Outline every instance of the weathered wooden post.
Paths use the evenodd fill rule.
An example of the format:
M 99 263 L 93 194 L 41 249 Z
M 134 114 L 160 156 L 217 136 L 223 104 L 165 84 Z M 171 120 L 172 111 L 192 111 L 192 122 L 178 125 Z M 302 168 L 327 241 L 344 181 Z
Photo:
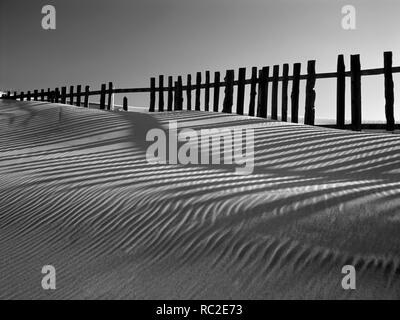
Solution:
M 312 61 L 308 61 L 307 72 L 306 94 L 305 111 L 304 123 L 307 125 L 314 125 L 315 123 L 315 102 L 316 94 L 314 89 L 316 81 L 315 62 L 316 64 L 315 60 L 310 60 Z
M 47 90 L 47 102 L 54 102 L 52 99 L 51 89 L 49 87 Z
M 55 88 L 55 90 L 54 99 L 55 103 L 59 103 L 60 96 L 60 92 L 59 88 Z
M 282 82 L 282 102 L 281 100 L 282 106 L 282 112 L 281 117 L 282 121 L 287 122 L 288 106 L 288 92 L 289 72 L 289 67 L 288 63 L 283 65 Z
M 108 97 L 107 106 L 107 110 L 112 110 L 114 107 L 113 103 L 113 99 L 114 89 L 113 82 L 109 82 L 108 85 Z
M 24 101 L 24 93 L 23 90 L 20 94 L 20 101 Z
M 187 110 L 191 110 L 192 108 L 192 85 L 191 76 L 189 73 L 187 76 L 186 96 L 187 98 Z
M 168 111 L 172 111 L 173 109 L 173 78 L 174 77 L 170 76 L 168 78 L 168 104 L 167 109 Z
M 336 122 L 337 128 L 342 129 L 346 128 L 345 127 L 345 93 L 346 83 L 345 68 L 344 55 L 340 55 L 338 56 L 337 65 L 337 109 Z
M 241 68 L 239 69 L 238 80 L 237 101 L 237 105 L 236 108 L 237 114 L 242 115 L 244 114 L 244 106 L 245 90 L 246 72 L 246 68 Z
M 258 100 L 257 113 L 257 117 L 267 118 L 268 93 L 269 73 L 269 67 L 264 67 L 259 71 Z
M 392 59 L 393 55 L 392 52 L 384 52 L 384 61 L 385 93 L 385 113 L 387 122 L 386 127 L 386 131 L 394 131 L 395 127 L 394 112 L 394 84 L 393 80 Z
M 164 110 L 164 77 L 163 75 L 159 75 L 159 89 L 158 94 L 159 92 L 158 105 L 158 110 L 159 112 L 163 112 Z
M 351 55 L 351 100 L 352 106 L 351 104 L 352 124 L 352 130 L 357 131 L 361 131 L 361 125 L 362 121 L 361 110 L 361 70 L 360 55 Z
M 223 108 L 222 112 L 227 113 L 232 113 L 233 100 L 233 96 L 234 88 L 233 90 L 234 82 L 234 70 L 228 70 L 226 71 L 225 84 L 225 95 L 223 103 Z
M 271 119 L 273 120 L 277 120 L 278 118 L 278 95 L 279 75 L 279 65 L 275 65 L 273 68 L 273 75 L 272 92 L 271 111 Z
M 215 72 L 214 75 L 214 93 L 213 106 L 213 110 L 214 112 L 218 112 L 219 110 L 219 104 L 220 86 L 220 72 Z
M 64 85 L 61 89 L 61 102 L 62 104 L 66 104 L 66 101 L 67 91 L 65 86 Z
M 123 99 L 123 109 L 124 111 L 128 111 L 128 98 L 125 96 Z
M 41 89 L 40 95 L 40 99 L 41 101 L 45 101 L 45 93 L 44 89 Z
M 77 107 L 81 106 L 81 97 L 82 91 L 81 93 L 82 87 L 81 85 L 77 85 L 77 93 L 76 102 L 76 106 L 79 106 Z
M 153 76 L 150 80 L 150 103 L 149 112 L 155 112 L 155 101 L 156 95 L 155 84 L 156 80 Z
M 90 90 L 90 86 L 86 85 L 85 88 L 84 103 L 84 108 L 89 108 L 89 102 Z
M 36 101 L 38 101 L 38 90 L 34 90 L 33 96 L 33 100 Z
M 28 91 L 27 94 L 27 101 L 31 101 L 31 91 Z
M 105 110 L 106 106 L 106 84 L 102 84 L 101 86 L 100 99 L 100 104 L 99 109 L 101 110 Z
M 205 78 L 205 100 L 204 98 L 205 111 L 209 111 L 209 107 L 210 93 L 210 71 L 206 71 Z
M 293 80 L 292 84 L 291 103 L 291 122 L 294 123 L 298 123 L 299 102 L 300 84 L 301 64 L 302 63 L 295 63 L 293 67 Z
M 178 76 L 178 80 L 175 83 L 175 105 L 174 109 L 177 111 L 181 111 L 183 108 L 183 93 L 182 80 L 182 76 Z
M 249 113 L 248 111 L 249 116 L 254 116 L 255 114 L 255 106 L 257 91 L 256 92 L 257 86 L 257 67 L 252 67 L 252 72 L 250 90 L 250 96 L 249 109 Z
M 69 104 L 72 105 L 74 104 L 74 86 L 71 85 L 69 91 Z
M 201 72 L 197 72 L 196 77 L 196 87 L 195 104 L 195 109 L 196 111 L 200 111 L 201 110 L 200 106 L 201 102 Z

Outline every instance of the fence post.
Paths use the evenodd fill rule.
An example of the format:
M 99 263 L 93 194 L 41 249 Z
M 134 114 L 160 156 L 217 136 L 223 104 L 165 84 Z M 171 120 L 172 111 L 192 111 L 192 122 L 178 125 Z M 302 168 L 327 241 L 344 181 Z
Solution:
M 158 106 L 158 110 L 159 112 L 163 112 L 164 110 L 164 77 L 163 75 L 159 75 L 159 89 L 158 94 L 159 92 Z
M 101 86 L 100 101 L 100 107 L 99 105 L 100 110 L 105 110 L 106 106 L 105 104 L 106 96 L 106 84 L 102 84 Z
M 54 97 L 55 103 L 59 103 L 60 96 L 60 92 L 59 88 L 55 88 L 55 92 Z
M 24 93 L 25 92 L 21 91 L 20 96 L 20 101 L 24 101 Z
M 315 60 L 310 60 L 312 61 L 308 61 L 307 72 L 306 94 L 305 111 L 304 123 L 307 125 L 314 125 L 315 123 L 315 102 L 316 94 L 314 89 L 316 81 L 315 64 Z
M 76 102 L 76 106 L 79 106 L 77 107 L 81 106 L 81 92 L 82 88 L 81 85 L 77 85 L 77 93 Z
M 228 70 L 226 71 L 225 84 L 225 95 L 223 103 L 223 108 L 222 112 L 227 113 L 232 113 L 233 98 L 233 94 L 234 88 L 233 90 L 234 82 L 234 70 Z
M 244 106 L 245 90 L 246 70 L 246 68 L 240 68 L 239 70 L 238 81 L 237 100 L 237 104 L 236 108 L 237 114 L 242 115 L 244 114 Z
M 38 90 L 34 90 L 33 96 L 33 100 L 36 101 L 38 101 Z
M 28 91 L 27 94 L 27 101 L 31 101 L 31 91 Z
M 72 105 L 73 105 L 74 99 L 74 86 L 70 86 L 69 93 L 69 104 Z
M 173 109 L 173 78 L 174 77 L 170 76 L 168 78 L 168 104 L 167 109 L 168 111 L 172 111 Z
M 292 84 L 291 103 L 291 122 L 294 123 L 298 123 L 299 98 L 300 86 L 300 85 L 301 63 L 295 63 L 293 67 L 293 80 Z
M 219 104 L 220 86 L 220 72 L 215 72 L 214 75 L 214 93 L 213 106 L 213 110 L 214 112 L 218 112 L 219 110 Z
M 196 111 L 200 111 L 201 110 L 200 106 L 201 102 L 200 94 L 201 96 L 201 72 L 197 72 L 196 77 L 196 88 L 195 105 L 195 109 Z
M 351 100 L 352 104 L 351 108 L 352 118 L 352 130 L 357 131 L 361 131 L 361 124 L 362 120 L 361 115 L 361 72 L 360 55 L 351 55 Z
M 108 85 L 108 97 L 107 106 L 107 110 L 110 110 L 114 108 L 113 101 L 113 91 L 114 89 L 113 82 L 109 82 Z
M 278 118 L 278 94 L 279 74 L 279 65 L 275 65 L 273 68 L 273 75 L 272 94 L 272 98 L 271 105 L 272 103 L 271 110 L 271 119 L 273 120 L 277 120 Z
M 66 95 L 67 95 L 66 91 L 66 87 L 65 86 L 61 88 L 61 102 L 62 104 L 66 104 Z
M 249 116 L 254 116 L 255 112 L 255 101 L 256 97 L 257 75 L 257 67 L 252 67 L 251 85 L 250 92 L 249 113 L 248 111 Z
M 264 67 L 259 71 L 258 100 L 257 113 L 257 117 L 267 118 L 268 93 L 269 71 L 269 67 Z
M 174 109 L 177 111 L 181 111 L 183 108 L 183 100 L 182 81 L 182 77 L 178 75 L 178 79 L 175 83 L 175 104 Z
M 337 128 L 342 129 L 346 128 L 345 127 L 345 91 L 346 83 L 345 74 L 345 70 L 344 55 L 340 55 L 338 56 L 337 65 L 337 119 Z
M 150 80 L 150 103 L 149 112 L 154 112 L 155 110 L 155 99 L 156 95 L 155 84 L 156 80 L 153 76 Z
M 205 111 L 209 111 L 209 107 L 210 93 L 210 71 L 206 71 L 205 80 L 205 100 L 204 98 Z
M 186 90 L 187 104 L 187 110 L 191 110 L 192 108 L 192 81 L 191 76 L 189 73 L 187 76 L 187 86 Z
M 90 86 L 86 85 L 85 88 L 84 103 L 84 108 L 89 108 L 89 100 Z
M 128 111 L 128 100 L 126 96 L 123 98 L 123 109 L 124 111 Z
M 394 85 L 393 81 L 392 60 L 393 55 L 392 52 L 384 52 L 384 66 L 385 88 L 385 113 L 387 122 L 386 127 L 386 131 L 394 131 L 395 127 L 394 112 Z
M 45 93 L 44 89 L 41 89 L 40 95 L 40 99 L 41 101 L 45 101 Z
M 49 87 L 47 90 L 47 102 L 52 102 L 51 94 L 51 90 Z
M 288 64 L 284 64 L 283 67 L 283 71 L 282 90 L 282 109 L 281 120 L 285 122 L 287 122 L 288 99 L 288 91 L 289 71 L 289 66 Z

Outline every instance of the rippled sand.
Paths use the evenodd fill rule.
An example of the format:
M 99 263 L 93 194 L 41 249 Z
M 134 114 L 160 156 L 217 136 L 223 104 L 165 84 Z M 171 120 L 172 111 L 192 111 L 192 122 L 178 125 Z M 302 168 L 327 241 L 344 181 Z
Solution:
M 400 137 L 395 135 L 357 133 L 267 121 L 255 118 L 192 111 L 157 114 L 137 113 L 115 113 L 37 102 L 12 102 L 0 101 L 0 299 L 20 298 L 64 299 L 68 298 L 201 299 L 328 298 L 400 298 Z M 148 129 L 166 127 L 169 120 L 177 120 L 180 128 L 253 128 L 255 132 L 255 170 L 251 176 L 234 175 L 235 166 L 179 165 L 149 165 L 144 157 L 148 144 L 144 140 Z M 57 272 L 57 290 L 45 291 L 41 288 L 42 265 L 54 265 Z M 343 291 L 341 269 L 344 264 L 353 264 L 357 271 L 357 290 Z

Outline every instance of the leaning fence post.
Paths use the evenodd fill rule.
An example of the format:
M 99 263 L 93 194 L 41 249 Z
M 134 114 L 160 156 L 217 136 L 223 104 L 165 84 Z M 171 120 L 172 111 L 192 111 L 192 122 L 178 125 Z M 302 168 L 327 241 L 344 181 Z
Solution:
M 74 99 L 74 86 L 70 86 L 69 95 L 69 104 L 72 105 L 73 105 Z
M 310 60 L 312 61 L 308 61 L 307 72 L 306 94 L 305 111 L 304 123 L 307 125 L 314 125 L 315 121 L 315 102 L 316 94 L 314 89 L 316 81 L 315 64 L 315 60 Z
M 76 102 L 76 106 L 79 106 L 77 107 L 81 106 L 81 85 L 77 85 L 77 93 Z
M 156 95 L 155 84 L 156 80 L 153 76 L 150 80 L 150 103 L 149 112 L 154 112 L 155 110 L 155 101 Z
M 234 88 L 233 90 L 234 82 L 234 70 L 228 70 L 226 71 L 225 84 L 225 95 L 223 103 L 223 108 L 222 112 L 227 113 L 232 113 L 233 100 L 233 96 Z
M 200 111 L 201 110 L 200 106 L 201 102 L 200 94 L 201 96 L 201 72 L 197 72 L 196 77 L 196 86 L 195 103 L 195 109 L 196 111 Z
M 245 94 L 246 68 L 241 68 L 239 69 L 238 80 L 237 99 L 237 106 L 236 108 L 237 114 L 242 115 L 244 114 L 244 102 Z
M 392 131 L 395 129 L 394 110 L 394 85 L 393 81 L 392 60 L 393 55 L 392 52 L 384 52 L 384 66 L 385 88 L 385 113 L 387 122 L 386 127 L 386 131 Z
M 123 99 L 123 109 L 124 111 L 128 111 L 128 98 L 125 96 Z
M 301 64 L 302 63 L 295 63 L 293 67 L 293 80 L 292 84 L 291 103 L 291 122 L 294 123 L 298 123 L 299 100 L 300 84 Z
M 213 110 L 214 112 L 218 112 L 219 110 L 219 104 L 220 86 L 220 72 L 215 72 L 214 75 L 214 93 L 213 106 Z
M 344 129 L 345 125 L 345 91 L 346 85 L 345 70 L 344 55 L 340 55 L 338 56 L 337 67 L 337 116 L 336 114 L 337 120 L 337 128 L 342 129 Z
M 99 105 L 100 110 L 105 110 L 106 106 L 105 104 L 106 96 L 106 84 L 102 84 L 101 86 L 100 101 L 100 107 Z
M 288 64 L 284 64 L 283 66 L 283 70 L 282 87 L 282 107 L 281 120 L 285 122 L 287 122 L 288 101 L 288 91 L 289 71 L 289 66 Z
M 351 55 L 351 100 L 352 104 L 351 108 L 352 120 L 352 130 L 357 131 L 361 131 L 361 124 L 362 120 L 361 113 L 361 72 L 360 55 Z
M 267 111 L 268 97 L 269 67 L 264 67 L 259 71 L 259 75 L 258 96 L 257 117 L 267 118 Z
M 277 120 L 278 118 L 278 95 L 279 75 L 279 65 L 275 65 L 273 68 L 273 76 L 272 91 L 271 110 L 271 119 L 273 120 Z
M 251 85 L 250 92 L 249 113 L 248 111 L 249 116 L 254 116 L 255 112 L 255 102 L 257 91 L 256 93 L 257 81 L 257 67 L 252 67 Z
M 173 78 L 174 77 L 170 76 L 168 78 L 168 104 L 167 109 L 168 111 L 172 111 L 173 109 Z
M 89 108 L 89 100 L 90 90 L 90 86 L 86 85 L 85 88 L 84 104 L 84 108 Z
M 158 110 L 159 112 L 163 112 L 164 110 L 164 77 L 163 75 L 159 75 L 159 89 L 158 94 L 159 92 L 158 106 Z

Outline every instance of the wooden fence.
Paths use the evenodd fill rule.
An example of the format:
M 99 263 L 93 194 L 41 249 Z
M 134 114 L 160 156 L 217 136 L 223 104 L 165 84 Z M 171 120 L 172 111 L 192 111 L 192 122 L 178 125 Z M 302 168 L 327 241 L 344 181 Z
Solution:
M 219 71 L 214 73 L 214 82 L 211 82 L 210 70 L 205 72 L 205 79 L 203 83 L 201 72 L 197 72 L 194 85 L 190 74 L 186 79 L 184 86 L 182 76 L 178 76 L 175 82 L 172 76 L 168 77 L 167 86 L 164 86 L 164 75 L 159 75 L 157 87 L 155 77 L 150 79 L 150 88 L 138 88 L 116 89 L 111 82 L 107 85 L 102 83 L 100 91 L 91 91 L 88 85 L 82 92 L 82 86 L 70 86 L 68 94 L 66 87 L 29 92 L 13 93 L 9 92 L 2 98 L 67 103 L 78 106 L 89 107 L 89 96 L 100 96 L 99 108 L 103 110 L 111 110 L 112 94 L 141 93 L 150 93 L 150 99 L 149 112 L 156 112 L 156 100 L 158 100 L 158 112 L 183 110 L 184 93 L 186 96 L 186 110 L 193 110 L 191 94 L 195 93 L 194 110 L 200 111 L 202 90 L 204 90 L 203 110 L 217 112 L 232 113 L 233 105 L 236 104 L 236 113 L 240 115 L 244 114 L 246 86 L 250 86 L 250 96 L 247 115 L 267 118 L 268 112 L 269 83 L 272 88 L 271 95 L 270 118 L 278 121 L 278 101 L 279 83 L 281 83 L 281 121 L 288 121 L 288 83 L 292 81 L 290 118 L 293 123 L 299 123 L 299 107 L 300 81 L 306 81 L 304 124 L 315 125 L 315 102 L 316 96 L 315 87 L 317 79 L 336 79 L 337 83 L 336 116 L 336 124 L 325 126 L 358 131 L 368 128 L 384 129 L 391 131 L 400 128 L 394 119 L 394 90 L 393 73 L 400 73 L 400 67 L 392 67 L 392 52 L 384 52 L 384 68 L 361 70 L 360 55 L 351 55 L 350 71 L 346 71 L 344 56 L 338 55 L 336 72 L 324 73 L 316 73 L 316 61 L 312 60 L 307 62 L 307 70 L 306 74 L 301 74 L 301 64 L 296 62 L 293 66 L 293 73 L 289 76 L 289 64 L 283 64 L 281 75 L 279 65 L 273 66 L 271 76 L 269 66 L 259 69 L 254 66 L 251 70 L 251 78 L 246 80 L 246 68 L 239 68 L 237 80 L 234 70 L 227 70 L 223 82 Z M 362 111 L 361 90 L 362 76 L 384 75 L 385 105 L 386 124 L 362 124 Z M 351 78 L 351 125 L 345 125 L 346 91 L 346 77 Z M 221 88 L 225 88 L 224 97 L 221 110 L 220 99 Z M 125 96 L 123 102 L 123 109 L 128 111 L 128 102 Z M 234 95 L 234 86 L 237 86 L 236 101 Z M 210 92 L 211 87 L 213 91 L 212 102 Z M 166 103 L 164 97 L 165 92 L 167 96 Z

